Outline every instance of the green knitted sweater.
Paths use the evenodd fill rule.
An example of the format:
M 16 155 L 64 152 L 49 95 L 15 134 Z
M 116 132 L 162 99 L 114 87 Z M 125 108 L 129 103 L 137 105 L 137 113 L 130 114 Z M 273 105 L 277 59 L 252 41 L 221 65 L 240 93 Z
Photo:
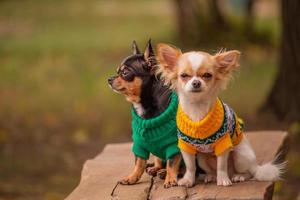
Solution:
M 177 135 L 176 116 L 178 104 L 178 99 L 176 94 L 172 92 L 171 100 L 166 110 L 158 116 L 154 118 L 148 119 L 144 119 L 137 115 L 136 111 L 132 107 L 132 131 L 133 145 L 132 150 L 135 156 L 142 158 L 146 160 L 149 158 L 149 154 L 151 153 L 156 156 L 165 161 L 170 158 L 174 155 L 180 153 L 178 146 L 177 148 L 178 142 Z

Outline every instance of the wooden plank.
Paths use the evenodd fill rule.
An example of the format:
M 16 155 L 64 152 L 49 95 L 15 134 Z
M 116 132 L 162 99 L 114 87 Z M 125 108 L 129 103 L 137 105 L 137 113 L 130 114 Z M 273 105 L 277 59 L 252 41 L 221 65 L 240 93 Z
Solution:
M 246 182 L 245 182 L 234 184 L 230 187 L 216 186 L 216 184 L 206 184 L 200 183 L 194 187 L 188 189 L 188 193 L 187 200 L 192 200 L 213 199 L 229 199 L 248 200 L 252 199 L 253 200 L 260 200 L 265 199 L 264 197 L 266 192 L 269 192 L 267 187 L 273 187 L 273 183 L 267 182 L 248 181 Z
M 65 199 L 70 200 L 86 200 L 113 199 L 117 199 L 132 200 L 137 200 L 146 199 L 147 191 L 150 185 L 150 178 L 145 174 L 139 184 L 128 186 L 118 185 L 114 193 L 115 194 L 113 198 L 110 196 L 113 188 L 120 179 L 130 173 L 134 166 L 134 157 L 131 151 L 131 143 L 125 143 L 121 144 L 110 144 L 105 147 L 102 153 L 92 160 L 88 160 L 84 165 L 79 186 Z
M 173 187 L 166 189 L 164 188 L 163 184 L 163 180 L 157 177 L 154 182 L 151 192 L 150 197 L 150 199 L 157 200 L 185 200 L 188 195 L 187 192 L 186 188 L 182 187 Z
M 84 166 L 80 183 L 76 189 L 67 197 L 67 200 L 92 200 L 105 199 L 134 200 L 147 199 L 149 188 L 151 185 L 150 177 L 145 173 L 140 183 L 135 185 L 127 186 L 118 186 L 115 191 L 115 195 L 112 199 L 110 194 L 117 181 L 124 176 L 131 172 L 133 168 L 134 158 L 131 152 L 131 143 L 124 143 L 122 144 L 111 144 L 106 146 L 101 154 L 98 155 L 95 159 L 87 161 Z M 245 200 L 254 199 L 258 200 L 263 199 L 272 199 L 273 183 L 269 182 L 262 182 L 250 181 L 243 183 L 237 183 L 230 187 L 215 186 L 217 184 L 204 184 L 201 182 L 193 188 L 175 187 L 168 189 L 163 189 L 163 181 L 155 177 L 149 198 L 155 200 L 187 199 L 188 200 L 213 199 L 228 199 Z M 273 159 L 278 151 L 281 149 L 287 136 L 287 132 L 277 131 L 258 131 L 245 133 L 247 136 L 256 153 L 257 157 L 259 163 L 267 162 Z
M 143 200 L 147 199 L 148 194 L 150 189 L 150 185 L 149 176 L 145 173 L 142 177 L 138 184 L 132 185 L 118 185 L 118 187 L 116 189 L 112 198 L 112 200 L 120 200 L 118 199 L 127 200 Z

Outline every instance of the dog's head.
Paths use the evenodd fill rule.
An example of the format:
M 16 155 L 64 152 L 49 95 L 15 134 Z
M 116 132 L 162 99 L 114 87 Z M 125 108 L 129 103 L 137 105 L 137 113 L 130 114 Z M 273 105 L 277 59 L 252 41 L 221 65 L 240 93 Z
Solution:
M 157 47 L 157 54 L 159 63 L 160 63 L 158 71 L 162 76 L 163 79 L 180 93 L 197 98 L 207 97 L 216 94 L 220 89 L 224 89 L 226 87 L 227 83 L 231 77 L 232 73 L 239 65 L 238 60 L 239 60 L 240 52 L 236 50 L 218 53 L 215 55 L 211 55 L 205 52 L 195 51 L 183 53 L 175 47 L 165 44 L 159 44 Z
M 145 52 L 141 53 L 135 41 L 133 41 L 132 48 L 133 54 L 125 58 L 121 64 L 117 69 L 117 75 L 109 78 L 108 82 L 110 86 L 114 91 L 119 93 L 124 94 L 127 100 L 132 103 L 140 103 L 141 99 L 141 95 L 143 88 L 150 84 L 152 79 L 154 75 L 154 69 L 156 66 L 156 60 L 152 46 L 149 39 Z

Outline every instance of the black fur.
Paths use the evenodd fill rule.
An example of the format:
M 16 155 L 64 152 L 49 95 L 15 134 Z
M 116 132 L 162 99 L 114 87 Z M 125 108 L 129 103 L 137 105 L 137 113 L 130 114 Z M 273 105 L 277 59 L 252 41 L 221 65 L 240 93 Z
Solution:
M 163 112 L 167 107 L 169 103 L 171 96 L 171 90 L 166 86 L 163 83 L 159 76 L 156 76 L 155 73 L 157 63 L 151 43 L 150 39 L 149 41 L 144 54 L 140 53 L 140 52 L 135 41 L 133 43 L 132 47 L 133 51 L 133 55 L 126 57 L 120 65 L 125 67 L 120 69 L 118 73 L 124 80 L 128 81 L 132 81 L 136 77 L 141 78 L 142 82 L 141 91 L 140 102 L 144 110 L 142 117 L 146 119 L 152 118 L 157 116 Z M 123 71 L 126 71 L 125 76 L 123 75 Z
M 142 117 L 146 118 L 152 118 L 159 115 L 160 114 L 166 109 L 169 103 L 171 95 L 171 91 L 167 87 L 163 85 L 163 83 L 154 76 L 152 76 L 148 79 L 143 81 L 141 97 L 141 104 L 145 111 Z

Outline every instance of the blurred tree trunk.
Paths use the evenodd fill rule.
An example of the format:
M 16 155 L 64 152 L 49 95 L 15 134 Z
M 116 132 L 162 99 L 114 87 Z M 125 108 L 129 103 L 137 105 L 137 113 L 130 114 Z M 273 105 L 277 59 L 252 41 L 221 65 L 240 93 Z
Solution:
M 246 35 L 248 39 L 251 39 L 253 37 L 254 33 L 254 8 L 255 0 L 247 0 L 246 6 L 245 19 L 245 25 L 244 30 Z
M 176 11 L 179 38 L 180 42 L 184 45 L 195 45 L 199 44 L 201 40 L 207 40 L 207 34 L 210 34 L 210 40 L 214 35 L 219 35 L 221 31 L 225 31 L 229 29 L 229 25 L 225 19 L 219 4 L 219 0 L 209 0 L 205 1 L 193 0 L 174 0 Z M 203 5 L 206 4 L 206 6 Z
M 210 13 L 212 16 L 212 23 L 215 27 L 215 29 L 227 30 L 229 29 L 229 25 L 225 19 L 225 18 L 220 7 L 219 1 L 217 0 L 208 0 L 208 1 L 210 8 Z
M 284 119 L 290 121 L 300 121 L 300 0 L 281 0 L 282 8 L 282 37 L 280 53 L 279 69 L 278 74 L 273 87 L 270 93 L 264 108 L 270 110 L 280 119 Z
M 196 37 L 197 37 L 198 29 L 198 24 L 200 23 L 197 21 L 202 19 L 200 9 L 200 7 L 197 0 L 186 0 L 188 1 L 182 0 L 174 0 L 174 1 L 176 8 L 177 17 L 178 31 L 180 41 L 185 45 L 189 45 L 190 42 Z

